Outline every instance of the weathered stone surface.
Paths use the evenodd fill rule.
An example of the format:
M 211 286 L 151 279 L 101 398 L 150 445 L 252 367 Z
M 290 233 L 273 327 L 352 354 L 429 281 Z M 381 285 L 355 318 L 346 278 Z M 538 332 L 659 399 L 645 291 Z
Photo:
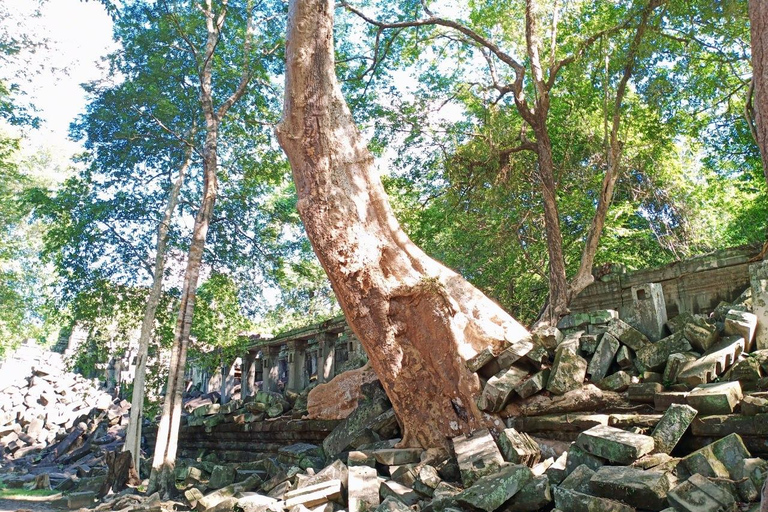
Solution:
M 751 357 L 747 357 L 742 353 L 739 360 L 724 374 L 723 379 L 731 381 L 740 381 L 743 390 L 752 390 L 756 388 L 759 380 L 763 377 L 763 371 L 758 359 Z
M 282 505 L 280 501 L 276 499 L 256 493 L 250 492 L 243 492 L 237 500 L 237 507 L 243 510 L 243 512 L 255 512 L 278 511 L 282 511 Z
M 452 440 L 454 450 L 461 474 L 462 481 L 465 487 L 471 486 L 478 478 L 495 472 L 504 465 L 504 460 L 493 438 L 487 428 L 468 435 L 458 436 Z
M 411 488 L 401 484 L 393 480 L 387 480 L 382 482 L 379 489 L 380 497 L 383 500 L 389 497 L 396 499 L 406 505 L 409 506 L 417 504 L 422 497 L 420 494 Z
M 712 346 L 708 352 L 698 359 L 685 365 L 677 376 L 677 381 L 684 383 L 690 386 L 695 386 L 713 381 L 721 375 L 736 361 L 743 351 L 745 345 L 744 339 L 739 337 L 727 337 Z
M 667 328 L 669 329 L 670 333 L 674 334 L 682 331 L 685 325 L 693 320 L 693 316 L 689 313 L 681 313 L 673 318 L 668 320 L 666 324 Z
M 369 366 L 364 367 L 342 373 L 336 376 L 330 381 L 326 383 L 319 384 L 310 391 L 307 398 L 307 419 L 321 419 L 336 420 L 343 419 L 350 415 L 357 406 L 359 401 L 362 396 L 361 387 L 379 379 Z
M 561 485 L 554 488 L 554 500 L 558 510 L 570 512 L 635 512 L 634 508 L 620 502 L 590 495 L 589 482 L 595 473 L 584 465 L 574 471 L 563 481 Z
M 764 398 L 746 395 L 741 401 L 741 413 L 747 416 L 753 416 L 760 414 L 768 413 L 768 399 Z
M 490 412 L 497 412 L 504 408 L 504 407 L 509 400 L 514 390 L 528 375 L 528 370 L 515 366 L 509 368 L 500 372 L 489 379 L 484 387 L 483 391 L 478 400 L 478 407 L 482 410 Z
M 216 465 L 213 469 L 207 486 L 212 489 L 219 489 L 233 483 L 235 478 L 236 471 L 234 466 L 226 465 Z
M 699 316 L 694 316 L 693 319 L 684 326 L 683 333 L 685 337 L 696 351 L 701 352 L 707 351 L 718 339 L 718 334 L 716 326 L 707 322 L 705 319 Z
M 225 499 L 233 497 L 238 493 L 246 491 L 250 491 L 262 483 L 260 477 L 249 477 L 249 478 L 242 482 L 229 485 L 223 488 L 208 494 L 198 499 L 196 509 L 199 511 L 211 508 Z
M 587 369 L 587 361 L 578 355 L 578 348 L 574 345 L 562 343 L 557 349 L 550 377 L 547 386 L 547 390 L 554 394 L 561 395 L 571 390 L 578 388 L 583 384 Z
M 610 466 L 605 466 L 596 471 L 589 483 L 592 494 L 600 497 L 614 499 L 635 507 L 647 510 L 659 511 L 667 507 L 667 492 L 676 484 L 676 480 L 670 473 L 657 471 L 648 471 L 632 467 Z
M 663 372 L 662 382 L 670 384 L 676 382 L 679 374 L 685 366 L 699 358 L 699 354 L 692 352 L 684 352 L 678 353 L 670 354 Z
M 600 389 L 617 392 L 625 391 L 631 385 L 631 376 L 623 370 L 615 373 L 604 378 L 596 384 Z
M 674 353 L 690 351 L 692 348 L 689 342 L 682 334 L 678 333 L 665 338 L 636 351 L 635 365 L 639 371 L 661 371 L 663 370 L 670 355 Z
M 518 384 L 514 389 L 514 390 L 520 397 L 524 399 L 534 395 L 545 388 L 548 382 L 551 372 L 549 369 L 544 369 L 529 377 Z
M 379 479 L 375 468 L 366 466 L 353 466 L 349 468 L 348 485 L 348 511 L 357 511 L 370 510 L 375 508 L 380 504 L 379 485 Z
M 687 405 L 671 404 L 651 434 L 655 442 L 655 451 L 669 454 L 677 444 L 697 414 L 697 410 Z
M 382 397 L 369 400 L 361 400 L 357 408 L 323 440 L 323 448 L 327 457 L 331 458 L 342 451 L 357 447 L 361 444 L 379 440 L 371 437 L 372 433 L 381 432 L 392 432 L 397 426 L 395 415 L 387 399 Z
M 532 338 L 535 343 L 537 343 L 548 350 L 554 351 L 563 339 L 563 334 L 557 327 L 547 327 L 534 330 L 532 333 Z
M 588 366 L 587 372 L 590 376 L 591 380 L 595 382 L 602 380 L 607 374 L 616 354 L 620 347 L 620 343 L 614 336 L 609 333 L 605 333 L 602 337 Z
M 644 383 L 631 384 L 628 388 L 628 394 L 629 398 L 632 402 L 647 403 L 654 403 L 654 398 L 656 394 L 662 392 L 664 388 L 662 384 L 655 382 L 642 382 Z
M 734 309 L 731 309 L 724 318 L 724 334 L 745 338 L 746 346 L 745 350 L 749 351 L 752 347 L 757 326 L 757 318 L 754 314 Z
M 466 361 L 466 365 L 469 370 L 473 372 L 477 372 L 477 371 L 495 358 L 495 354 L 493 352 L 490 347 L 487 347 Z
M 553 501 L 549 479 L 544 475 L 535 475 L 513 498 L 510 504 L 505 508 L 510 512 L 532 512 L 540 510 Z
M 646 336 L 636 329 L 627 323 L 617 318 L 609 322 L 607 332 L 619 340 L 623 344 L 635 351 L 639 351 L 651 343 Z
M 288 508 L 298 505 L 302 505 L 309 508 L 317 506 L 327 502 L 340 499 L 342 487 L 340 480 L 331 480 L 312 485 L 289 491 L 285 493 L 285 507 Z
M 456 496 L 456 500 L 461 504 L 488 512 L 496 510 L 521 490 L 533 477 L 530 469 L 523 465 L 510 465 L 493 474 L 482 477 L 466 490 Z
M 622 370 L 628 370 L 634 367 L 634 358 L 632 354 L 630 349 L 626 346 L 622 345 L 617 352 L 616 357 L 616 361 L 619 366 Z
M 423 452 L 422 449 L 415 448 L 397 449 L 393 448 L 391 449 L 382 449 L 373 451 L 372 453 L 375 459 L 381 464 L 391 466 L 414 463 L 418 463 Z
M 735 485 L 741 501 L 746 502 L 754 502 L 759 501 L 761 490 L 766 478 L 766 470 L 768 470 L 768 461 L 758 458 L 750 458 L 739 461 L 736 468 L 731 472 L 736 483 Z
M 597 349 L 599 344 L 599 340 L 597 335 L 589 334 L 585 334 L 579 337 L 579 349 L 582 354 L 589 356 L 593 355 Z
M 562 330 L 569 329 L 573 329 L 586 327 L 590 322 L 590 317 L 589 313 L 572 313 L 561 318 L 558 322 L 557 327 Z
M 382 501 L 380 505 L 375 508 L 375 512 L 413 512 L 412 509 L 401 501 L 391 496 L 389 496 Z M 369 509 L 352 509 L 350 505 L 350 510 L 371 510 Z
M 552 485 L 559 485 L 567 476 L 566 470 L 568 453 L 564 452 L 545 470 L 545 474 Z
M 690 406 L 697 410 L 702 415 L 731 414 L 743 396 L 739 382 L 718 382 L 720 383 L 703 384 L 697 387 L 688 394 L 687 400 Z
M 644 455 L 651 452 L 654 448 L 654 439 L 648 436 L 629 432 L 608 426 L 598 425 L 580 434 L 575 442 L 582 448 L 593 455 L 621 464 L 629 464 Z
M 662 285 L 658 283 L 646 283 L 631 287 L 632 307 L 631 316 L 633 317 L 631 323 L 651 341 L 653 342 L 657 341 L 663 337 L 665 332 L 665 325 L 667 318 L 666 305 Z
M 717 512 L 734 510 L 735 504 L 735 498 L 720 487 L 711 482 L 700 474 L 695 474 L 686 481 L 681 483 L 668 493 L 668 499 L 676 511 L 681 512 Z
M 768 349 L 768 259 L 761 262 L 755 263 L 749 266 L 750 281 L 752 297 L 752 311 L 757 319 L 757 325 L 755 333 L 755 345 L 757 350 Z
M 586 451 L 578 445 L 574 443 L 570 447 L 567 452 L 567 457 L 565 467 L 565 474 L 569 475 L 580 466 L 587 466 L 591 471 L 596 471 L 605 464 L 605 460 Z
M 739 461 L 750 457 L 750 454 L 744 445 L 743 441 L 738 434 L 731 434 L 683 458 L 680 463 L 687 471 L 691 475 L 698 473 L 706 477 L 719 478 L 732 478 L 731 472 L 735 470 L 738 465 Z
M 521 464 L 530 467 L 538 463 L 541 457 L 541 453 L 538 444 L 530 438 L 527 434 L 519 432 L 513 428 L 507 428 L 499 434 L 498 446 L 505 460 L 514 464 Z

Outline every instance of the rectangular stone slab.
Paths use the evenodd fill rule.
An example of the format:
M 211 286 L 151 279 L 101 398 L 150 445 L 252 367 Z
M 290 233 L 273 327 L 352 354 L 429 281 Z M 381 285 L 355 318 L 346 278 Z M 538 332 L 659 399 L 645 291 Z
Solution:
M 466 487 L 471 486 L 478 478 L 496 472 L 505 462 L 494 439 L 486 428 L 471 434 L 457 437 L 452 440 L 454 450 L 460 470 L 462 481 Z
M 660 511 L 667 507 L 667 494 L 677 481 L 669 473 L 621 466 L 608 466 L 598 469 L 591 479 L 589 484 L 592 494 L 601 497 L 615 499 L 632 506 L 646 510 Z
M 582 433 L 577 437 L 576 442 L 581 448 L 594 455 L 621 464 L 630 464 L 639 458 L 653 450 L 655 445 L 652 437 L 629 432 L 609 426 L 598 425 Z

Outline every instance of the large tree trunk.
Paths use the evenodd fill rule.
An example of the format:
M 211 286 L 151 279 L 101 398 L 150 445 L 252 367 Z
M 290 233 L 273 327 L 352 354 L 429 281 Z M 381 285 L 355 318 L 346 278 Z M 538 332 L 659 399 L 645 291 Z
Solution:
M 465 361 L 487 346 L 497 350 L 506 345 L 519 343 L 529 336 L 525 329 L 502 309 L 458 275 L 427 256 L 409 240 L 395 219 L 365 143 L 357 130 L 334 74 L 333 0 L 291 0 L 289 13 L 284 117 L 276 133 L 290 161 L 299 198 L 298 208 L 309 238 L 329 278 L 349 324 L 365 348 L 401 422 L 403 438 L 400 446 L 446 447 L 447 439 L 487 426 L 502 428 L 501 421 L 478 410 L 476 400 L 481 390 L 478 376 L 466 368 Z
M 768 185 L 768 2 L 761 0 L 749 0 L 749 14 L 751 29 L 751 39 L 754 97 L 754 108 L 756 121 L 755 134 L 762 158 L 764 176 Z
M 163 217 L 158 227 L 153 282 L 146 306 L 140 334 L 136 370 L 134 379 L 130 417 L 123 450 L 132 454 L 135 471 L 140 472 L 140 461 L 143 408 L 145 393 L 146 364 L 147 360 L 149 343 L 161 294 L 165 261 L 165 256 L 169 227 L 176 207 L 179 201 L 180 192 L 187 170 L 192 158 L 191 150 L 188 150 L 185 160 L 179 170 L 177 178 L 172 187 Z

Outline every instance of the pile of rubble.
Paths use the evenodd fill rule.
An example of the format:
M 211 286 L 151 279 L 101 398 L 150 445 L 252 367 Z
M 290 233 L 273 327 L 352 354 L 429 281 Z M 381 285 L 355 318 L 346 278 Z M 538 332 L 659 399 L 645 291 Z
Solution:
M 90 380 L 66 370 L 61 354 L 46 351 L 39 346 L 30 344 L 22 347 L 3 363 L 0 373 L 0 453 L 2 457 L 2 484 L 8 487 L 56 487 L 60 490 L 67 490 L 87 483 L 83 479 L 105 465 L 104 454 L 122 447 L 123 430 L 128 421 L 129 402 L 115 400 L 99 388 L 98 381 Z M 101 482 L 86 484 L 98 488 Z

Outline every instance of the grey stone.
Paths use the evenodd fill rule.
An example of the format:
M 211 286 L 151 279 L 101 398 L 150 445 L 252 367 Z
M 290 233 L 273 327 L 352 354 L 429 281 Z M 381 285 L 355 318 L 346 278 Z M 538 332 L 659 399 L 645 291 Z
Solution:
M 605 460 L 589 453 L 575 443 L 568 448 L 565 469 L 565 474 L 569 475 L 577 468 L 581 466 L 587 466 L 591 471 L 596 471 L 605 464 Z
M 628 389 L 628 396 L 631 401 L 642 403 L 654 403 L 654 398 L 657 393 L 663 392 L 663 386 L 657 382 L 642 382 L 644 383 L 631 384 Z
M 220 489 L 233 483 L 236 475 L 236 469 L 234 466 L 226 465 L 216 465 L 213 469 L 207 486 L 212 489 Z
M 731 335 L 744 338 L 746 343 L 745 351 L 750 351 L 753 344 L 755 333 L 757 326 L 757 317 L 752 313 L 731 309 L 724 318 L 724 334 Z
M 341 498 L 342 486 L 340 480 L 335 479 L 327 481 L 285 492 L 285 507 L 290 508 L 298 505 L 302 505 L 308 508 L 314 507 Z
M 695 474 L 686 481 L 680 484 L 668 492 L 668 500 L 677 512 L 713 512 L 730 511 L 735 510 L 735 498 L 701 475 Z
M 692 352 L 673 353 L 669 355 L 663 374 L 662 380 L 664 383 L 671 384 L 677 382 L 677 378 L 679 374 L 685 366 L 699 358 L 699 354 Z
M 687 405 L 672 404 L 666 411 L 657 425 L 651 434 L 655 442 L 655 451 L 669 454 L 677 444 L 697 414 L 697 410 Z
M 413 512 L 411 508 L 399 500 L 391 496 L 389 496 L 380 503 L 375 509 L 375 512 Z M 368 508 L 363 508 L 353 509 L 350 505 L 350 512 L 354 511 L 358 511 L 372 510 Z
M 348 508 L 350 512 L 357 512 L 374 509 L 380 504 L 379 483 L 379 479 L 375 468 L 364 466 L 354 466 L 349 468 L 348 479 Z
M 389 497 L 396 499 L 404 504 L 408 506 L 414 505 L 418 503 L 422 496 L 416 491 L 393 480 L 387 480 L 382 482 L 379 488 L 380 499 L 384 500 Z
M 532 512 L 540 510 L 552 502 L 552 494 L 549 479 L 544 475 L 539 475 L 532 478 L 514 497 L 511 504 L 505 508 L 510 512 Z
M 605 310 L 601 310 L 593 311 L 589 313 L 590 319 L 590 324 L 595 325 L 600 325 L 609 324 L 610 322 L 619 318 L 619 313 L 615 310 L 607 309 Z
M 598 425 L 582 433 L 577 437 L 576 442 L 581 448 L 594 455 L 620 464 L 630 464 L 642 456 L 654 450 L 654 441 L 652 437 L 629 432 L 609 426 Z
M 554 351 L 563 340 L 563 335 L 561 331 L 555 327 L 547 327 L 534 330 L 532 333 L 533 340 L 545 349 Z
M 523 399 L 530 397 L 544 389 L 548 382 L 551 372 L 548 368 L 540 371 L 519 383 L 513 390 Z
M 579 349 L 582 354 L 589 355 L 593 355 L 598 347 L 599 340 L 597 335 L 585 334 L 579 337 Z
M 563 343 L 557 349 L 550 377 L 547 386 L 547 390 L 554 394 L 561 395 L 571 390 L 581 387 L 585 378 L 587 367 L 587 361 L 578 355 L 576 347 L 572 344 Z
M 584 327 L 590 324 L 590 317 L 589 313 L 573 313 L 563 317 L 558 321 L 557 328 L 562 330 L 569 329 L 574 329 Z
M 594 495 L 605 498 L 611 498 L 622 502 L 628 505 L 646 510 L 660 511 L 667 506 L 667 493 L 676 483 L 676 479 L 667 472 L 645 470 L 631 467 L 611 466 L 598 469 L 589 481 L 590 489 Z
M 666 325 L 669 330 L 671 334 L 682 332 L 686 324 L 693 320 L 693 316 L 689 313 L 682 313 L 667 321 Z
M 376 460 L 381 464 L 391 466 L 414 463 L 418 463 L 423 452 L 423 450 L 418 448 L 413 448 L 397 449 L 394 448 L 390 449 L 382 449 L 373 451 L 372 454 Z
M 686 324 L 683 330 L 684 335 L 694 349 L 700 352 L 705 352 L 718 340 L 718 334 L 716 326 L 707 322 L 706 320 L 696 315 L 692 320 Z
M 755 263 L 749 266 L 750 281 L 752 296 L 752 311 L 757 320 L 757 325 L 755 333 L 755 345 L 757 350 L 768 349 L 768 259 L 761 262 Z
M 470 487 L 455 497 L 459 503 L 473 508 L 491 512 L 499 508 L 522 489 L 533 477 L 530 469 L 523 465 L 510 465 L 493 474 L 485 476 L 479 479 Z
M 702 415 L 731 414 L 743 396 L 739 382 L 718 382 L 720 383 L 703 384 L 697 387 L 688 394 L 687 400 L 690 406 L 697 410 Z
M 634 326 L 641 332 L 651 341 L 657 341 L 664 337 L 665 329 L 665 324 L 667 320 L 666 305 L 664 297 L 662 285 L 657 283 L 647 283 L 631 287 L 632 305 L 632 314 L 634 322 Z
M 616 354 L 620 347 L 620 343 L 614 336 L 609 333 L 605 333 L 597 346 L 593 357 L 588 366 L 587 372 L 590 376 L 591 380 L 596 382 L 602 380 L 607 374 Z
M 369 400 L 360 400 L 357 408 L 328 435 L 323 442 L 324 452 L 328 458 L 332 458 L 342 451 L 357 447 L 366 442 L 371 442 L 371 432 L 383 431 L 397 426 L 397 420 L 389 402 L 383 398 L 376 398 Z
M 743 397 L 740 403 L 741 405 L 741 414 L 748 416 L 753 416 L 760 414 L 768 413 L 768 399 L 754 396 L 747 395 Z
M 631 382 L 631 375 L 622 370 L 604 378 L 600 381 L 596 383 L 597 387 L 603 390 L 619 392 L 625 391 L 629 386 Z
M 661 371 L 663 370 L 670 355 L 679 352 L 686 352 L 691 350 L 691 346 L 688 341 L 682 334 L 678 333 L 665 338 L 636 351 L 635 365 L 639 371 Z
M 477 353 L 477 354 L 466 361 L 466 365 L 468 369 L 472 372 L 476 372 L 486 364 L 495 358 L 495 355 L 492 350 L 488 347 Z
M 538 444 L 530 438 L 527 434 L 518 432 L 513 428 L 507 428 L 499 434 L 498 445 L 504 459 L 508 462 L 515 464 L 522 464 L 531 467 L 538 463 L 541 458 L 541 453 Z
M 760 500 L 760 492 L 765 481 L 768 468 L 768 462 L 759 458 L 748 458 L 738 462 L 737 466 L 732 472 L 738 494 L 742 502 L 755 502 Z
M 489 412 L 497 412 L 502 410 L 509 400 L 516 386 L 520 384 L 528 375 L 528 370 L 519 367 L 513 366 L 503 370 L 489 379 L 484 387 L 483 391 L 478 400 L 478 407 L 482 410 Z
M 698 473 L 706 477 L 733 479 L 731 473 L 737 468 L 739 461 L 751 457 L 741 438 L 738 434 L 731 434 L 686 456 L 680 461 L 680 465 L 691 475 Z
M 618 351 L 616 357 L 616 361 L 619 366 L 622 370 L 628 370 L 634 367 L 634 358 L 632 354 L 630 349 L 626 346 L 621 346 Z
M 635 512 L 633 508 L 617 501 L 590 495 L 589 482 L 595 473 L 585 466 L 581 466 L 575 470 L 558 486 L 554 488 L 554 499 L 557 509 L 569 512 Z
M 459 436 L 452 439 L 453 446 L 464 486 L 469 488 L 478 478 L 495 472 L 504 465 L 504 460 L 493 438 L 487 428 L 468 435 Z
M 243 512 L 264 512 L 274 510 L 274 511 L 283 510 L 279 500 L 266 496 L 261 495 L 257 493 L 245 492 L 237 499 L 237 507 L 243 510 Z
M 566 477 L 567 456 L 568 456 L 567 452 L 563 452 L 557 459 L 557 460 L 546 469 L 545 474 L 552 485 L 556 485 L 561 483 Z
M 742 389 L 753 389 L 757 386 L 757 382 L 763 377 L 762 367 L 757 359 L 752 357 L 746 357 L 742 354 L 743 358 L 732 366 L 724 376 L 725 380 L 738 381 L 742 384 Z
M 703 355 L 698 359 L 685 365 L 677 376 L 677 381 L 691 386 L 695 386 L 713 381 L 720 376 L 736 361 L 743 351 L 745 342 L 743 338 L 737 337 L 728 337 L 715 344 Z
M 614 336 L 623 344 L 635 351 L 641 350 L 651 343 L 645 335 L 627 323 L 617 318 L 613 320 L 609 323 L 607 332 Z
M 687 397 L 690 392 L 679 392 L 669 391 L 667 392 L 657 393 L 654 398 L 654 409 L 657 411 L 665 411 L 673 404 L 687 404 Z

